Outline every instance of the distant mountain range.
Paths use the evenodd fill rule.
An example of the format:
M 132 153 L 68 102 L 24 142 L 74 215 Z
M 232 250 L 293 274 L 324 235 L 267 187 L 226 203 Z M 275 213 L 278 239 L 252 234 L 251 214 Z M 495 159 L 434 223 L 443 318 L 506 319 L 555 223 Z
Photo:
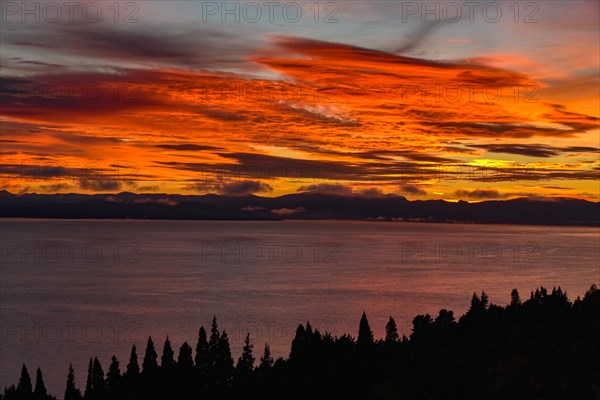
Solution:
M 440 200 L 410 201 L 401 196 L 391 195 L 376 197 L 345 196 L 317 193 L 298 193 L 278 197 L 206 195 L 150 194 L 138 194 L 127 192 L 115 194 L 13 194 L 4 190 L 0 192 L 0 217 L 96 219 L 124 219 L 217 220 L 274 220 L 289 219 L 312 220 L 371 220 L 437 222 L 549 225 L 600 226 L 600 203 L 570 198 L 522 198 L 510 200 L 470 203 L 465 201 L 451 202 Z

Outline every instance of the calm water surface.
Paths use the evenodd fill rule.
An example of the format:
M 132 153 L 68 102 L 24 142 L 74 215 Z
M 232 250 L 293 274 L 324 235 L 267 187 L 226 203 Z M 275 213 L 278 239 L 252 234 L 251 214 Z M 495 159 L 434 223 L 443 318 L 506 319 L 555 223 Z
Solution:
M 440 308 L 453 309 L 457 317 L 467 310 L 472 292 L 485 290 L 493 303 L 507 304 L 511 289 L 518 288 L 523 298 L 539 285 L 550 287 L 561 285 L 573 299 L 600 280 L 600 229 L 594 228 L 361 222 L 291 221 L 277 222 L 1 220 L 0 225 L 1 240 L 0 309 L 0 387 L 17 382 L 22 362 L 27 364 L 33 377 L 38 364 L 42 369 L 48 390 L 62 398 L 69 361 L 74 365 L 79 387 L 84 388 L 89 356 L 98 355 L 106 372 L 111 355 L 116 354 L 124 371 L 132 344 L 137 344 L 141 364 L 147 336 L 152 335 L 160 356 L 164 339 L 168 334 L 176 349 L 186 340 L 194 347 L 200 325 L 208 327 L 215 313 L 220 327 L 228 332 L 234 357 L 239 356 L 246 332 L 250 332 L 257 354 L 268 341 L 276 356 L 287 356 L 297 323 L 309 320 L 314 327 L 337 334 L 356 333 L 360 316 L 365 309 L 376 337 L 382 336 L 388 316 L 394 316 L 401 332 L 409 336 L 412 318 L 418 314 L 436 314 Z

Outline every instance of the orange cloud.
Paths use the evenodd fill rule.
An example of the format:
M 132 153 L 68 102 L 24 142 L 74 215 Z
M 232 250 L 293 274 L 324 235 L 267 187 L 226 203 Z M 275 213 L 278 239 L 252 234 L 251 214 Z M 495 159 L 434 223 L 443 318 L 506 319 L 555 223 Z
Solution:
M 3 165 L 29 165 L 42 162 L 65 164 L 101 163 L 107 171 L 119 160 L 128 160 L 138 166 L 138 172 L 118 188 L 152 187 L 165 191 L 175 191 L 234 188 L 231 183 L 202 185 L 220 179 L 219 174 L 235 174 L 236 165 L 245 172 L 239 177 L 256 183 L 242 188 L 276 195 L 316 184 L 341 182 L 350 186 L 370 185 L 386 192 L 400 192 L 403 184 L 423 183 L 434 186 L 427 193 L 436 192 L 448 182 L 439 183 L 439 169 L 468 165 L 483 157 L 490 140 L 496 140 L 494 149 L 521 146 L 519 157 L 535 157 L 535 150 L 528 147 L 543 138 L 570 138 L 575 148 L 580 137 L 584 142 L 598 127 L 598 118 L 569 110 L 569 102 L 539 98 L 540 90 L 551 93 L 546 84 L 524 74 L 485 64 L 485 60 L 436 62 L 347 45 L 292 37 L 276 37 L 274 45 L 257 52 L 246 60 L 276 73 L 279 79 L 251 78 L 237 74 L 166 69 L 120 69 L 113 73 L 83 73 L 6 79 L 1 123 L 3 127 Z M 599 166 L 584 155 L 567 169 L 559 163 L 569 152 L 558 145 L 545 153 L 557 162 L 547 169 L 543 179 L 590 181 Z M 94 191 L 107 186 L 80 179 L 68 182 L 57 176 L 53 187 L 14 171 L 5 174 L 13 187 Z M 290 168 L 295 163 L 304 166 L 304 171 L 292 180 Z M 327 175 L 315 179 L 314 167 L 330 168 Z M 473 181 L 469 191 L 483 190 Z M 495 181 L 510 180 L 498 173 Z M 408 170 L 411 182 L 402 181 Z M 548 189 L 537 188 L 542 195 Z

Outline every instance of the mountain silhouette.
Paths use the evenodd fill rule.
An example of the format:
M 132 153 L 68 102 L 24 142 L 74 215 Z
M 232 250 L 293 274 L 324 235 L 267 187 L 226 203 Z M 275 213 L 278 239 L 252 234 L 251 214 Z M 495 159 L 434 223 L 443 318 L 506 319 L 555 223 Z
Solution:
M 422 200 L 410 201 L 401 196 L 391 195 L 376 197 L 347 196 L 318 193 L 299 193 L 273 197 L 263 197 L 254 195 L 234 196 L 220 195 L 138 194 L 127 192 L 112 194 L 12 194 L 3 190 L 0 194 L 0 217 L 45 218 L 91 218 L 104 219 L 111 218 L 193 220 L 273 220 L 288 219 L 311 220 L 364 220 L 471 223 L 550 225 L 598 226 L 600 222 L 600 203 L 570 198 L 521 198 L 509 200 L 499 200 L 470 203 L 465 201 L 451 202 L 440 200 Z

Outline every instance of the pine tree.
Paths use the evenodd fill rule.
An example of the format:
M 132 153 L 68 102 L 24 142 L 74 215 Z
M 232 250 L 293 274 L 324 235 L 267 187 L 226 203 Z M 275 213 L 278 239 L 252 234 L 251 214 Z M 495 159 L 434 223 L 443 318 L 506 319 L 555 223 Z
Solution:
M 179 350 L 178 358 L 177 361 L 177 365 L 182 368 L 193 368 L 194 364 L 192 357 L 192 349 L 186 341 L 182 345 Z
M 218 353 L 218 349 L 220 337 L 217 324 L 216 316 L 213 316 L 211 327 L 211 333 L 210 338 L 208 344 L 208 357 L 209 363 L 209 368 L 215 367 L 214 366 L 217 361 Z
M 13 385 L 6 387 L 5 385 L 3 396 L 1 393 L 0 396 L 0 400 L 13 400 L 18 397 L 17 390 L 14 384 Z
M 81 400 L 81 394 L 80 390 L 76 388 L 74 370 L 71 363 L 69 367 L 64 398 L 64 400 Z
M 359 329 L 357 343 L 357 347 L 364 347 L 373 344 L 374 340 L 373 333 L 369 325 L 365 312 L 363 312 L 359 325 Z
M 93 390 L 93 360 L 94 359 L 90 358 L 89 363 L 87 377 L 86 382 L 86 386 L 84 394 L 84 398 L 89 400 L 92 396 Z
M 399 335 L 398 333 L 397 326 L 394 319 L 390 316 L 388 322 L 385 327 L 386 336 L 385 337 L 385 342 L 386 344 L 390 344 L 395 343 L 399 341 Z
M 244 380 L 248 378 L 253 370 L 254 366 L 255 359 L 253 355 L 253 346 L 250 342 L 250 336 L 248 332 L 245 339 L 242 355 L 239 358 L 237 362 L 236 369 L 236 375 L 239 379 Z
M 106 377 L 106 385 L 109 390 L 113 390 L 117 388 L 120 383 L 121 379 L 121 374 L 119 361 L 114 354 L 111 359 L 111 363 L 109 367 Z
M 64 400 L 77 400 L 80 398 L 80 394 L 77 389 L 75 385 L 75 379 L 74 370 L 71 363 L 69 366 L 66 383 L 66 387 L 64 396 Z M 79 394 L 79 398 L 77 395 Z
M 161 367 L 166 368 L 170 368 L 174 366 L 175 364 L 174 357 L 174 353 L 171 346 L 171 343 L 168 336 L 167 337 L 164 343 L 163 350 L 161 358 Z
M 33 393 L 36 398 L 40 399 L 44 399 L 46 398 L 48 394 L 44 383 L 42 373 L 40 368 L 38 366 L 36 373 L 36 379 L 34 391 Z
M 476 323 L 481 322 L 485 315 L 489 305 L 489 301 L 488 297 L 485 292 L 482 292 L 481 298 L 475 293 L 473 294 L 470 307 L 466 314 L 462 318 L 461 316 L 461 321 L 472 322 Z
M 19 381 L 16 390 L 18 394 L 24 398 L 30 397 L 33 391 L 31 378 L 28 372 L 27 368 L 25 364 L 23 364 Z
M 208 353 L 209 344 L 208 344 L 206 332 L 202 325 L 199 330 L 198 341 L 196 346 L 195 365 L 202 373 L 207 373 L 209 366 L 209 351 Z
M 234 368 L 234 363 L 231 354 L 230 346 L 226 331 L 223 331 L 218 341 L 217 348 L 217 353 L 214 367 L 218 380 L 226 383 L 230 382 L 233 374 Z
M 93 365 L 92 380 L 92 385 L 94 393 L 98 393 L 103 391 L 105 389 L 106 385 L 104 377 L 104 372 L 100 362 L 98 358 L 94 357 Z
M 489 300 L 487 294 L 483 291 L 482 290 L 481 301 L 481 305 L 484 311 L 488 309 L 489 305 Z
M 470 308 L 468 311 L 468 313 L 482 309 L 481 308 L 481 301 L 477 294 L 474 291 L 471 301 Z
M 296 330 L 294 339 L 292 341 L 290 355 L 290 359 L 296 359 L 302 357 L 304 353 L 304 348 L 306 340 L 306 331 L 303 325 L 301 323 Z
M 136 346 L 134 344 L 131 351 L 130 358 L 125 374 L 126 378 L 131 378 L 135 377 L 139 375 L 140 371 L 137 354 Z
M 263 371 L 265 371 L 269 369 L 273 366 L 274 362 L 274 361 L 271 355 L 269 343 L 265 343 L 265 345 L 263 355 L 260 359 L 260 363 L 258 368 Z
M 146 348 L 143 363 L 143 372 L 148 373 L 156 370 L 158 366 L 157 361 L 157 354 L 151 337 L 149 337 Z
M 521 305 L 521 301 L 518 290 L 517 289 L 513 289 L 511 293 L 511 296 L 510 307 L 514 308 L 519 306 Z
M 311 339 L 313 334 L 313 330 L 308 320 L 306 324 L 305 335 L 306 339 Z

